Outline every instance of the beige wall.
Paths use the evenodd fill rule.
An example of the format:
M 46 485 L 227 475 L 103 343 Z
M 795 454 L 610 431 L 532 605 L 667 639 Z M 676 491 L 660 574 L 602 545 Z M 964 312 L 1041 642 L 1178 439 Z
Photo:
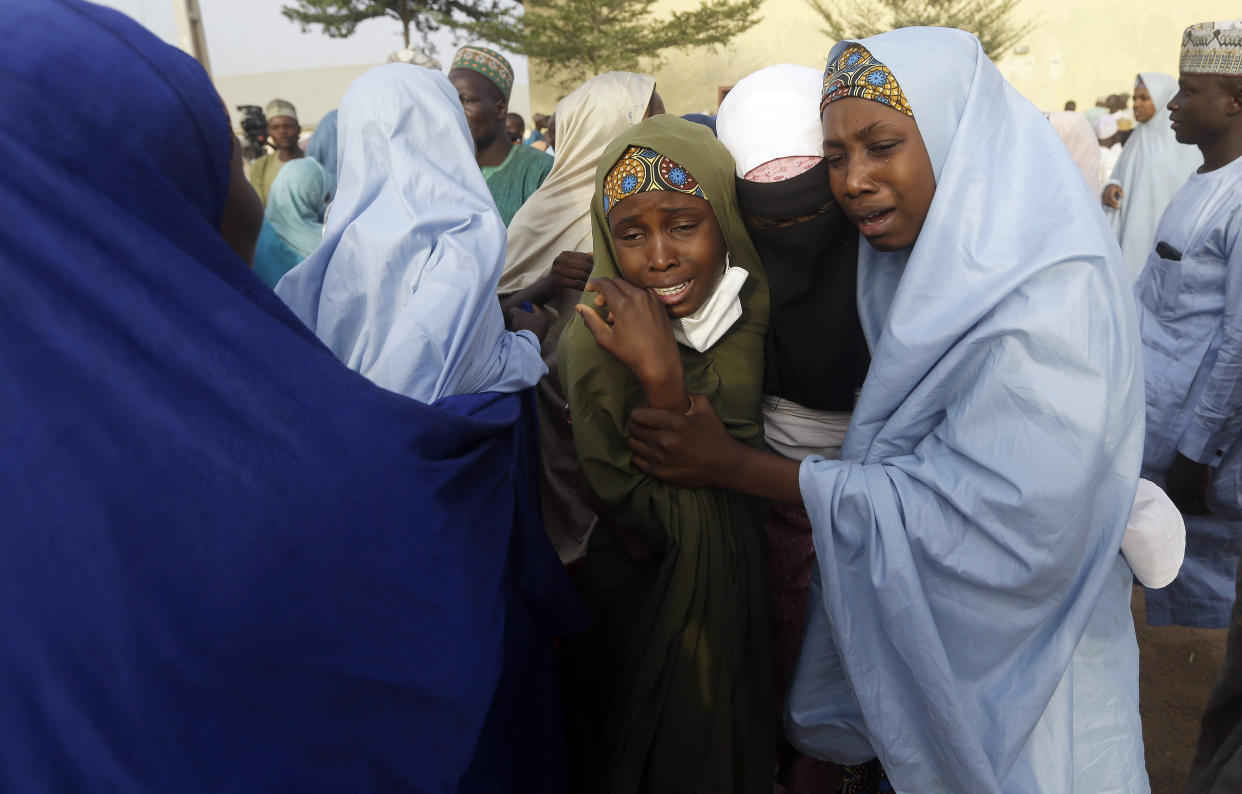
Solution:
M 305 128 L 313 127 L 328 111 L 336 108 L 351 83 L 376 64 L 355 65 L 218 77 L 213 81 L 233 115 L 235 126 L 239 117 L 234 109 L 241 104 L 265 105 L 272 99 L 278 97 L 291 102 L 297 108 L 300 121 Z M 530 121 L 530 93 L 528 85 L 515 85 L 510 100 L 510 108 Z
M 1193 22 L 1230 19 L 1242 14 L 1242 2 L 1231 0 L 1024 0 L 1018 14 L 1036 16 L 1040 24 L 1024 43 L 1030 52 L 1005 58 L 997 65 L 1016 88 L 1044 110 L 1060 109 L 1068 98 L 1078 101 L 1080 111 L 1091 105 L 1097 95 L 1132 91 L 1134 76 L 1141 71 L 1162 71 L 1176 75 L 1181 31 Z M 716 111 L 717 86 L 729 85 L 755 70 L 774 63 L 788 62 L 821 68 L 833 41 L 822 32 L 822 21 L 804 0 L 766 0 L 761 13 L 764 20 L 719 51 L 700 50 L 671 54 L 665 67 L 656 72 L 658 89 L 671 113 Z M 561 93 L 539 82 L 537 67 L 532 63 L 534 109 L 548 113 Z M 660 7 L 665 10 L 697 6 L 699 0 L 664 0 Z

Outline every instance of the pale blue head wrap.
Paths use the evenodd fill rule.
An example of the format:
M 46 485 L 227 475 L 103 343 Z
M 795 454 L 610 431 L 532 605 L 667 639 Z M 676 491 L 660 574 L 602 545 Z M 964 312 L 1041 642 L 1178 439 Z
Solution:
M 908 99 L 937 176 L 936 194 L 918 240 L 907 250 L 882 254 L 860 243 L 859 314 L 874 357 L 839 462 L 811 456 L 801 465 L 801 490 L 812 522 L 820 576 L 799 668 L 789 699 L 788 732 L 798 747 L 827 760 L 856 764 L 878 755 L 898 792 L 1146 791 L 1137 706 L 1137 650 L 1129 609 L 1130 573 L 1118 551 L 1136 488 L 1143 438 L 1143 390 L 1134 310 L 1117 243 L 1069 154 L 1040 112 L 1008 85 L 972 35 L 956 30 L 908 28 L 861 41 L 892 72 Z
M 324 168 L 315 160 L 307 156 L 286 163 L 279 171 L 270 189 L 264 217 L 282 241 L 303 259 L 319 245 L 323 230 L 322 218 L 329 190 L 329 178 Z
M 510 393 L 533 386 L 546 371 L 533 333 L 506 333 L 495 291 L 505 257 L 506 231 L 474 156 L 474 149 L 456 91 L 443 73 L 394 63 L 368 71 L 348 89 L 338 114 L 338 184 L 320 247 L 279 282 L 276 292 L 340 359 L 382 387 L 428 403 L 448 395 L 492 391 Z

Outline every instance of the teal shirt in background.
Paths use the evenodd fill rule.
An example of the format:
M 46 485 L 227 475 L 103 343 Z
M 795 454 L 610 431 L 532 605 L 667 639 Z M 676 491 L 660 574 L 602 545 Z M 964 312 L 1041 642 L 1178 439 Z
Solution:
M 554 157 L 523 144 L 515 144 L 500 166 L 483 166 L 481 169 L 506 228 L 521 205 L 539 188 L 552 168 Z

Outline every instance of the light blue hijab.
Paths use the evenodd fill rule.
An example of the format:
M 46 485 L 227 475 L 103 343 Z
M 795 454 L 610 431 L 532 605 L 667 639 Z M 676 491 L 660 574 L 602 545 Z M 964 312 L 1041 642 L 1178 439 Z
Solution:
M 338 185 L 320 246 L 279 282 L 275 291 L 342 361 L 380 386 L 427 403 L 445 396 L 492 391 L 510 393 L 534 386 L 546 371 L 536 338 L 531 332 L 506 333 L 495 291 L 505 258 L 506 231 L 474 156 L 474 149 L 456 91 L 443 73 L 398 63 L 377 67 L 356 80 L 344 97 L 338 115 Z
M 324 116 L 316 127 L 308 144 L 306 154 L 320 163 L 328 174 L 329 182 L 329 194 L 334 193 L 337 176 L 337 122 L 338 110 L 333 109 Z
M 855 764 L 878 755 L 898 792 L 1146 792 L 1137 702 L 1137 650 L 1129 608 L 1131 573 L 1118 552 L 1136 488 L 1143 440 L 1143 385 L 1133 308 L 1116 239 L 1064 146 L 1040 112 L 1007 84 L 971 34 L 948 29 L 906 28 L 860 42 L 892 71 L 910 103 L 937 176 L 936 193 L 920 237 L 908 250 L 884 254 L 860 244 L 859 315 L 874 357 L 839 462 L 811 456 L 801 465 L 800 486 L 812 522 L 819 569 L 806 640 L 788 702 L 787 731 L 799 748 L 821 758 Z
M 323 228 L 323 215 L 330 187 L 330 180 L 324 168 L 315 160 L 308 156 L 288 162 L 281 168 L 271 186 L 265 211 L 265 219 L 282 241 L 301 258 L 307 257 L 320 244 Z

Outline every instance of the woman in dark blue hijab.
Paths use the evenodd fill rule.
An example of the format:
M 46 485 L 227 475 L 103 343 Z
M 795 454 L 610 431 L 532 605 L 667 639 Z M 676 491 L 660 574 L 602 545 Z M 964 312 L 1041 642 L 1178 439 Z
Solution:
M 75 0 L 1 1 L 0 100 L 0 371 L 0 789 L 7 792 L 224 792 L 459 791 L 510 779 L 539 792 L 563 786 L 555 697 L 550 696 L 550 635 L 572 625 L 572 596 L 538 521 L 528 395 L 472 394 L 423 404 L 380 389 L 341 364 L 247 268 L 259 223 L 221 103 L 200 65 L 119 14 Z

